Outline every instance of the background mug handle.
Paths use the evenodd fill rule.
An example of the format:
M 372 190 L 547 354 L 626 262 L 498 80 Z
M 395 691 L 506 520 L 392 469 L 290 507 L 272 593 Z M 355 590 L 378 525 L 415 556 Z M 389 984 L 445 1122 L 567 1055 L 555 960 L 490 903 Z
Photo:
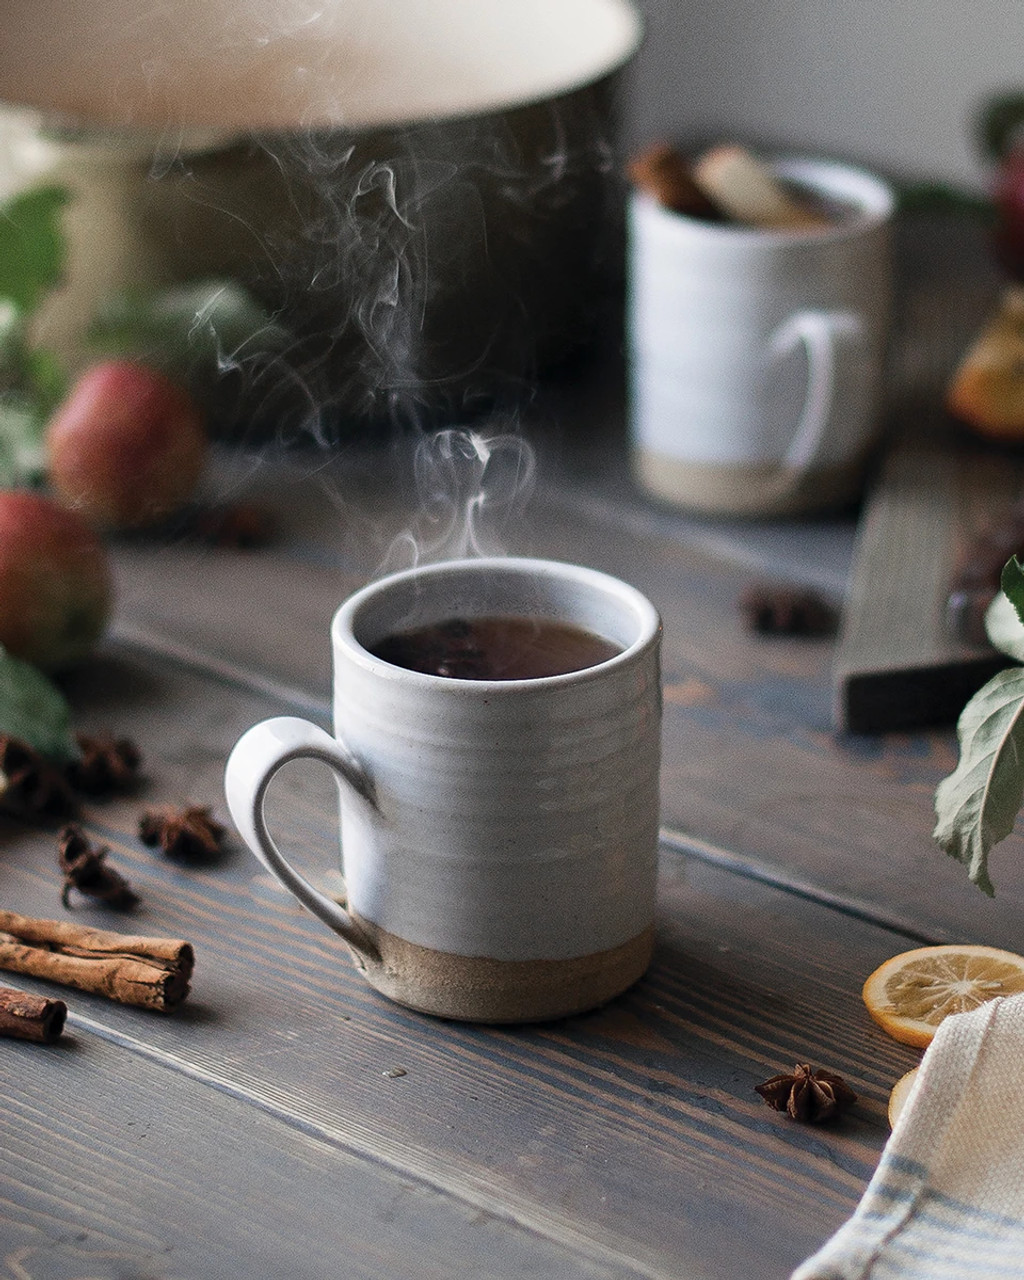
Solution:
M 276 717 L 254 725 L 238 740 L 229 757 L 225 769 L 225 796 L 235 826 L 253 854 L 303 905 L 344 938 L 356 954 L 357 961 L 379 962 L 380 956 L 364 932 L 341 905 L 317 889 L 293 867 L 276 846 L 265 821 L 265 798 L 270 782 L 283 765 L 295 759 L 316 759 L 327 765 L 341 781 L 367 803 L 377 808 L 372 782 L 350 750 L 318 726 L 298 717 Z
M 776 359 L 790 354 L 803 344 L 807 357 L 807 388 L 800 417 L 784 458 L 784 465 L 789 471 L 804 472 L 811 466 L 819 454 L 831 416 L 836 390 L 836 347 L 841 342 L 861 339 L 864 328 L 863 322 L 857 314 L 847 311 L 803 310 L 794 313 L 776 329 L 771 338 L 771 353 Z

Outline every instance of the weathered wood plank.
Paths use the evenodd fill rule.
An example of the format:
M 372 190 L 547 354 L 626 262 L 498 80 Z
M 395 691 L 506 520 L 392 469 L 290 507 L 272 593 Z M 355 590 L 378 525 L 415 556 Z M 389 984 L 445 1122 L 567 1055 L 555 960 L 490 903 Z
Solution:
M 649 977 L 605 1011 L 547 1026 L 510 1030 L 449 1025 L 392 1007 L 361 983 L 342 946 L 272 883 L 250 856 L 233 846 L 221 862 L 203 868 L 173 865 L 142 846 L 132 832 L 144 799 L 215 799 L 225 752 L 236 731 L 270 709 L 264 698 L 124 653 L 116 666 L 83 675 L 75 691 L 81 719 L 93 725 L 108 717 L 144 741 L 151 779 L 149 795 L 89 809 L 90 828 L 113 844 L 113 857 L 144 899 L 130 928 L 191 939 L 199 956 L 193 996 L 177 1016 L 162 1018 L 77 995 L 71 1006 L 124 1051 L 190 1077 L 199 1090 L 225 1091 L 323 1139 L 512 1221 L 593 1262 L 656 1276 L 782 1276 L 850 1212 L 887 1136 L 883 1106 L 891 1084 L 917 1057 L 876 1030 L 859 1003 L 860 980 L 904 941 L 879 928 L 669 853 L 663 865 L 658 956 Z M 767 1110 L 753 1092 L 753 1084 L 800 1059 L 842 1071 L 864 1100 L 853 1117 L 834 1129 L 806 1130 Z M 296 856 L 320 867 L 333 840 L 333 783 L 315 772 L 289 768 L 272 790 L 273 821 Z M 52 843 L 43 835 L 10 827 L 5 833 L 3 900 L 30 915 L 59 914 Z M 102 909 L 84 906 L 78 919 L 110 923 Z
M 1001 508 L 1008 511 L 1019 494 L 1024 466 L 956 443 L 935 425 L 935 430 L 925 439 L 915 437 L 894 446 L 884 462 L 864 513 L 834 669 L 836 720 L 839 727 L 856 732 L 875 732 L 954 724 L 969 697 L 1005 663 L 988 645 L 967 642 L 950 628 L 946 607 L 958 559 Z
M 62 1043 L 43 1052 L 3 1041 L 0 1052 L 7 1081 L 0 1121 L 4 1162 L 0 1203 L 0 1267 L 10 1277 L 45 1276 L 50 1280 L 122 1280 L 127 1276 L 260 1277 L 317 1280 L 334 1273 L 360 1280 L 407 1276 L 431 1280 L 460 1280 L 467 1275 L 509 1280 L 541 1275 L 594 1280 L 636 1275 L 622 1260 L 598 1262 L 415 1178 L 357 1155 L 272 1109 L 256 1107 L 221 1087 L 206 1087 L 182 1071 L 95 1035 L 85 1019 L 72 1020 Z
M 886 1138 L 884 1107 L 890 1084 L 917 1059 L 871 1024 L 858 999 L 862 977 L 906 940 L 870 922 L 873 901 L 882 917 L 1016 945 L 1024 874 L 1007 866 L 1009 893 L 985 903 L 928 842 L 931 788 L 952 763 L 949 734 L 864 740 L 831 732 L 830 645 L 755 641 L 739 629 L 733 601 L 755 562 L 718 555 L 711 531 L 691 546 L 639 507 L 601 511 L 606 489 L 544 494 L 527 520 L 504 525 L 505 549 L 586 561 L 637 582 L 662 610 L 666 624 L 665 821 L 696 836 L 700 858 L 665 851 L 657 955 L 649 976 L 605 1010 L 543 1027 L 500 1029 L 448 1025 L 391 1007 L 362 983 L 343 950 L 235 845 L 210 866 L 172 865 L 141 845 L 134 830 L 142 802 L 219 802 L 222 764 L 237 733 L 290 697 L 323 721 L 329 694 L 328 619 L 337 599 L 380 567 L 413 502 L 407 462 L 261 465 L 216 496 L 268 493 L 283 522 L 278 546 L 254 555 L 124 541 L 117 548 L 122 633 L 156 637 L 150 652 L 117 643 L 69 684 L 80 728 L 109 726 L 138 738 L 149 760 L 149 789 L 134 798 L 88 809 L 87 822 L 143 896 L 130 928 L 191 938 L 200 956 L 193 998 L 166 1019 L 72 994 L 74 1041 L 53 1051 L 0 1042 L 9 1063 L 1 1236 L 12 1271 L 40 1264 L 61 1280 L 81 1274 L 316 1275 L 418 1275 L 782 1277 L 849 1214 Z M 800 1059 L 843 1072 L 862 1098 L 853 1114 L 835 1128 L 803 1129 L 763 1107 L 753 1084 Z M 274 817 L 291 852 L 319 867 L 333 842 L 333 786 L 325 776 L 289 769 L 273 788 Z M 4 902 L 35 915 L 61 914 L 53 835 L 5 822 L 0 880 Z M 854 900 L 862 919 L 815 902 L 816 885 L 830 901 Z M 77 906 L 78 919 L 110 926 L 101 908 Z M 799 894 L 771 887 L 770 878 L 797 883 Z
M 559 500 L 538 497 L 530 521 L 510 533 L 509 550 L 583 561 L 631 580 L 648 594 L 663 614 L 665 705 L 663 820 L 668 827 L 765 864 L 781 877 L 788 875 L 862 904 L 877 903 L 881 919 L 901 918 L 924 936 L 970 938 L 1016 947 L 1024 902 L 1024 846 L 1016 835 L 993 857 L 998 899 L 984 899 L 931 841 L 933 787 L 956 763 L 951 731 L 868 736 L 835 733 L 832 714 L 832 642 L 753 637 L 745 632 L 735 603 L 751 571 L 679 540 L 659 520 L 621 520 L 622 509 L 574 503 L 569 492 Z M 344 475 L 322 491 L 320 478 L 294 473 L 278 492 L 286 518 L 301 522 L 301 536 L 285 527 L 280 545 L 256 554 L 200 552 L 188 546 L 121 548 L 122 568 L 134 585 L 121 602 L 123 624 L 177 639 L 227 666 L 305 689 L 326 707 L 330 689 L 329 616 L 348 585 L 373 572 L 376 545 L 360 571 L 355 560 L 362 539 L 337 530 L 334 519 L 339 505 L 365 513 L 349 519 L 358 529 L 371 518 L 388 537 L 403 518 L 389 498 L 393 487 L 385 476 L 372 500 L 361 481 L 357 498 L 343 501 Z M 221 606 L 230 595 L 246 608 Z
M 946 627 L 945 605 L 957 559 L 985 523 L 1018 495 L 1024 470 L 1019 459 L 988 449 L 951 421 L 943 407 L 952 373 L 994 304 L 1004 284 L 979 219 L 919 214 L 898 221 L 899 274 L 895 326 L 886 387 L 890 449 L 865 503 L 835 666 L 835 710 L 837 727 L 856 732 L 881 732 L 953 724 L 968 697 L 993 673 L 993 656 L 988 647 L 964 643 Z

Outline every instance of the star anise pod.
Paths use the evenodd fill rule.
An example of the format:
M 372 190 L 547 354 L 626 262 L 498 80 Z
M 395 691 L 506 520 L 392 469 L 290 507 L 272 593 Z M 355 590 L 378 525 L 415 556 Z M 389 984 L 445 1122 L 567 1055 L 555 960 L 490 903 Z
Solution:
M 248 504 L 237 504 L 232 506 L 204 508 L 195 512 L 192 521 L 192 533 L 200 540 L 210 546 L 227 549 L 248 550 L 264 547 L 273 537 L 273 520 L 269 512 L 257 506 Z
M 792 1073 L 776 1075 L 754 1088 L 769 1106 L 778 1111 L 786 1111 L 792 1119 L 808 1123 L 818 1123 L 839 1114 L 858 1099 L 841 1076 L 823 1069 L 813 1071 L 809 1065 L 797 1063 Z
M 5 809 L 23 816 L 69 817 L 77 813 L 78 805 L 76 798 L 61 769 L 22 740 L 0 733 L 0 804 Z
M 98 847 L 91 846 L 82 828 L 76 824 L 66 824 L 58 834 L 58 861 L 65 878 L 61 898 L 62 903 L 67 909 L 70 905 L 69 896 L 72 888 L 115 909 L 126 910 L 136 905 L 138 898 L 124 877 L 105 862 L 109 850 L 106 846 Z
M 759 583 L 750 586 L 740 596 L 739 609 L 748 629 L 755 633 L 765 635 L 818 636 L 831 634 L 836 628 L 837 619 L 835 609 L 817 591 L 787 586 Z
M 148 846 L 159 846 L 169 858 L 185 861 L 211 857 L 217 854 L 226 828 L 212 818 L 209 806 L 189 806 L 179 811 L 169 807 L 145 811 L 139 823 L 139 836 Z
M 106 734 L 97 736 L 78 734 L 76 738 L 81 754 L 79 759 L 67 767 L 67 778 L 74 788 L 87 795 L 97 797 L 130 790 L 136 784 L 142 759 L 139 749 L 131 740 Z

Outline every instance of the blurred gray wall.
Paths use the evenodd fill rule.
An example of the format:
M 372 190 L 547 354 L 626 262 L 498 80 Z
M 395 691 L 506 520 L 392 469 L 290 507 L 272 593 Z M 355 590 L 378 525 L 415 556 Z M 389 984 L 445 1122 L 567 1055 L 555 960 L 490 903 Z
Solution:
M 1024 0 L 636 0 L 648 23 L 644 45 L 631 71 L 624 122 L 624 141 L 630 148 L 661 136 L 696 144 L 727 138 L 774 147 L 794 147 L 868 163 L 896 177 L 943 180 L 970 187 L 981 186 L 986 171 L 973 146 L 972 123 L 978 103 L 993 91 L 1024 87 Z

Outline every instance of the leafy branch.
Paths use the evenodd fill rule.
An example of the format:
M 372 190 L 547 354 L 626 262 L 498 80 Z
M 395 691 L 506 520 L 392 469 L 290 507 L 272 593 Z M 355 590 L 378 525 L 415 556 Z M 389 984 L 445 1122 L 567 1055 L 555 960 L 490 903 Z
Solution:
M 29 331 L 32 319 L 46 295 L 61 282 L 66 266 L 66 245 L 59 219 L 70 195 L 64 187 L 49 184 L 19 192 L 0 207 L 0 484 L 7 486 L 36 482 L 42 477 L 44 465 L 43 436 L 47 421 L 66 391 L 66 380 L 54 354 L 32 344 Z
M 48 422 L 68 391 L 67 379 L 56 356 L 34 340 L 32 328 L 42 302 L 64 281 L 69 253 L 61 216 L 72 195 L 63 185 L 40 185 L 17 193 L 0 205 L 0 490 L 44 482 L 46 466 L 45 435 Z M 180 379 L 215 376 L 232 363 L 251 358 L 253 351 L 280 348 L 288 337 L 241 286 L 231 281 L 206 279 L 163 290 L 108 298 L 94 319 L 89 339 L 95 353 L 130 355 L 173 371 Z M 70 709 L 59 687 L 33 666 L 9 654 L 0 645 L 0 736 L 18 740 L 59 765 L 78 758 L 78 748 L 70 730 Z
M 1011 833 L 1024 801 L 1024 666 L 999 672 L 966 704 L 957 725 L 960 754 L 956 769 L 937 786 L 935 797 L 937 823 L 932 835 L 946 852 L 967 866 L 969 879 L 990 896 L 995 892 L 987 869 L 991 849 Z M 986 617 L 986 629 L 995 647 L 1024 662 L 1024 568 L 1015 555 L 1004 567 L 1001 580 L 1002 596 L 997 598 Z

